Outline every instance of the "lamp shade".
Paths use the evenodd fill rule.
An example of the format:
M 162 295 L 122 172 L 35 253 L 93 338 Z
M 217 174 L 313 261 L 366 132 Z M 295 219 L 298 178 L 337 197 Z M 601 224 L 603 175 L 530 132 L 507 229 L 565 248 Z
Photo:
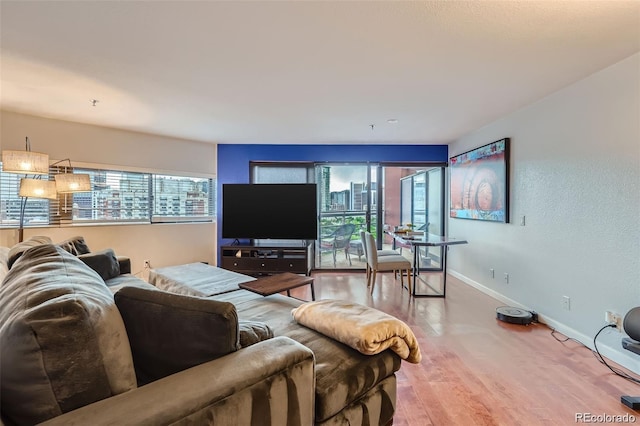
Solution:
M 53 181 L 37 179 L 23 178 L 20 182 L 19 194 L 21 197 L 40 198 L 52 199 L 53 200 L 57 199 L 56 186 L 55 182 Z
M 87 174 L 82 174 L 64 173 L 54 175 L 56 189 L 58 193 L 91 192 L 91 187 L 90 176 Z
M 2 166 L 3 172 L 27 174 L 49 174 L 49 155 L 41 153 L 29 151 L 20 151 L 4 150 L 2 153 Z

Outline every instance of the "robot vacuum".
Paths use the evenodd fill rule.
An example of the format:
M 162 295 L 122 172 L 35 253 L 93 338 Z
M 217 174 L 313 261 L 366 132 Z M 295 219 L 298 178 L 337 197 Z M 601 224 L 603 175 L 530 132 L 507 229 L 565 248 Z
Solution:
M 519 308 L 503 306 L 496 308 L 496 316 L 498 320 L 505 322 L 514 324 L 527 325 L 531 324 L 533 321 L 533 314 L 529 311 Z

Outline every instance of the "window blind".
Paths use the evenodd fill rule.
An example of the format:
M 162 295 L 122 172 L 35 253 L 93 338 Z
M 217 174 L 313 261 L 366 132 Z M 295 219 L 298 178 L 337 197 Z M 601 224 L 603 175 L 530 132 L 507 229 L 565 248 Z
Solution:
M 19 228 L 21 204 L 23 200 L 19 195 L 19 189 L 20 181 L 25 175 L 3 172 L 1 162 L 0 165 L 0 226 L 4 228 Z M 24 226 L 40 226 L 49 224 L 49 209 L 50 201 L 46 199 L 27 198 L 25 203 Z M 42 176 L 41 179 L 47 179 L 47 176 Z
M 62 165 L 50 166 L 50 174 L 40 178 L 53 180 L 54 175 L 62 173 L 80 173 L 89 175 L 92 189 L 90 192 L 59 194 L 57 200 L 27 198 L 24 226 L 49 225 L 53 226 L 89 223 L 114 223 L 189 222 L 212 221 L 215 213 L 215 179 L 170 175 L 155 175 L 148 173 L 79 168 Z M 18 227 L 22 199 L 19 195 L 19 186 L 22 175 L 3 172 L 0 164 L 0 227 Z
M 112 222 L 150 222 L 150 189 L 151 179 L 150 174 L 146 173 L 129 172 L 110 170 L 99 170 L 75 168 L 74 173 L 84 173 L 90 176 L 92 192 L 73 193 L 73 202 L 71 207 L 73 223 Z
M 152 222 L 159 222 L 212 221 L 214 212 L 215 189 L 212 178 L 200 178 L 166 175 L 153 175 L 153 197 Z

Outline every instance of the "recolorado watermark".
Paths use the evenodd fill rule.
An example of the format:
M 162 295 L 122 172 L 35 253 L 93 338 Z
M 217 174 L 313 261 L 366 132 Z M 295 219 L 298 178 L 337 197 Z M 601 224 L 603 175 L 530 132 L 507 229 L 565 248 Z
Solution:
M 582 413 L 575 413 L 575 422 L 578 423 L 636 423 L 636 416 L 631 414 L 624 414 L 616 415 L 604 414 Z

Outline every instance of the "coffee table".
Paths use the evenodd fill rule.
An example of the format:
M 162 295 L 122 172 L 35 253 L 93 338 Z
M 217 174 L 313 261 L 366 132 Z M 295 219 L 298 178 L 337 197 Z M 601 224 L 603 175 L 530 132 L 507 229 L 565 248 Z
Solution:
M 306 285 L 311 285 L 311 290 L 312 300 L 315 300 L 314 283 L 314 278 L 295 274 L 288 272 L 278 274 L 259 278 L 257 280 L 238 284 L 240 288 L 265 296 L 286 291 L 288 296 L 291 297 L 290 290 L 299 287 Z

